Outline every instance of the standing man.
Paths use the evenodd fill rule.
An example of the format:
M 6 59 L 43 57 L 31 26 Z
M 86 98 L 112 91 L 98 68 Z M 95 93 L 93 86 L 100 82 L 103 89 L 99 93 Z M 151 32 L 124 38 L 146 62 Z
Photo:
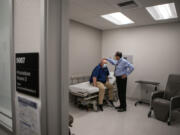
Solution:
M 98 87 L 99 89 L 99 97 L 98 106 L 101 111 L 103 111 L 103 103 L 105 92 L 105 87 L 107 87 L 109 95 L 109 101 L 111 104 L 112 106 L 113 104 L 113 88 L 112 84 L 109 83 L 109 78 L 108 80 L 109 72 L 109 71 L 107 67 L 107 61 L 103 59 L 104 60 L 101 60 L 100 64 L 95 67 L 90 78 L 90 83 L 94 85 L 92 86 Z
M 115 60 L 108 58 L 107 59 L 108 63 L 109 62 L 113 65 L 115 65 L 115 70 L 114 74 L 116 78 L 117 87 L 118 91 L 118 94 L 120 102 L 120 106 L 115 108 L 118 109 L 118 112 L 122 112 L 126 111 L 127 104 L 126 103 L 126 95 L 127 79 L 128 75 L 130 75 L 134 69 L 133 65 L 128 62 L 127 60 L 122 57 L 122 53 L 120 52 L 116 52 L 115 57 L 116 60 Z

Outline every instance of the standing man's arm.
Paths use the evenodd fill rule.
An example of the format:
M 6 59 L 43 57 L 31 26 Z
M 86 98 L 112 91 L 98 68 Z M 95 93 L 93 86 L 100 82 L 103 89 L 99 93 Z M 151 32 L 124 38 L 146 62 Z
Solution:
M 116 65 L 117 64 L 117 60 L 114 60 L 110 58 L 106 58 L 107 61 L 113 65 Z
M 125 75 L 124 74 L 122 78 L 125 78 L 129 75 L 134 71 L 134 66 L 128 62 L 125 64 L 125 66 L 127 69 L 127 71 Z
M 127 75 L 130 75 L 134 70 L 134 66 L 132 64 L 128 63 L 128 68 Z

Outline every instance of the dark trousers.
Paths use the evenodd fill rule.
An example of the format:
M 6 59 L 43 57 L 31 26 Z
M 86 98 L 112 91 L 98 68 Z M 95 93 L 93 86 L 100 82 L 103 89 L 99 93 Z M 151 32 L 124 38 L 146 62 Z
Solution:
M 126 92 L 127 82 L 127 78 L 123 79 L 122 78 L 121 76 L 117 77 L 116 78 L 117 87 L 118 91 L 118 94 L 120 102 L 120 107 L 125 108 L 126 108 L 127 104 L 126 103 Z

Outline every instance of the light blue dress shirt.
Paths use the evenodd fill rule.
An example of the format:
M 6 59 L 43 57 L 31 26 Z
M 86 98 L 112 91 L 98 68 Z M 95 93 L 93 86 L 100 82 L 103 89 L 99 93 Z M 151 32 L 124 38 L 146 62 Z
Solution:
M 127 76 L 133 72 L 134 68 L 135 67 L 126 60 L 127 59 L 121 58 L 119 61 L 108 58 L 107 57 L 107 61 L 111 63 L 113 65 L 115 65 L 115 69 L 114 74 L 116 77 L 124 75 L 128 75 Z

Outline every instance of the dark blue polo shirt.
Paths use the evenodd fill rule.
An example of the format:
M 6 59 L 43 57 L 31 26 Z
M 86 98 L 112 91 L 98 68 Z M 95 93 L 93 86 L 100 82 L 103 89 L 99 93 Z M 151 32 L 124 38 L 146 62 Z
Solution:
M 97 79 L 97 81 L 104 83 L 106 83 L 107 79 L 107 76 L 109 76 L 109 71 L 107 67 L 105 68 L 101 67 L 100 63 L 98 66 L 96 66 L 92 73 L 92 74 L 89 81 L 90 81 L 91 84 L 93 81 L 93 77 L 96 77 Z

